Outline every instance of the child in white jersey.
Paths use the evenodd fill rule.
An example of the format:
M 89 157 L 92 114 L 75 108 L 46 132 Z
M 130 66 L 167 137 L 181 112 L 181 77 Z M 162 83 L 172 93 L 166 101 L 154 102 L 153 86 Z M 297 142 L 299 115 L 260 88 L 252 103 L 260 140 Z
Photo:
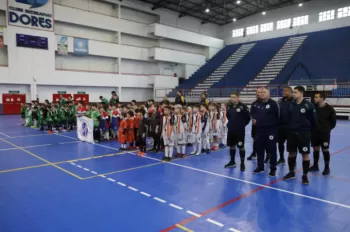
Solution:
M 172 157 L 174 145 L 174 133 L 173 129 L 174 125 L 174 117 L 173 119 L 170 115 L 170 110 L 172 109 L 168 106 L 165 106 L 164 109 L 164 114 L 162 122 L 162 136 L 164 144 L 165 150 L 165 155 L 162 160 L 167 162 L 172 160 Z
M 219 146 L 221 148 L 225 148 L 227 143 L 227 132 L 228 130 L 227 125 L 228 121 L 227 118 L 226 105 L 225 103 L 221 103 L 220 116 L 221 126 L 219 134 L 219 139 L 220 137 L 221 142 Z
M 187 140 L 186 134 L 187 124 L 186 120 L 186 116 L 183 111 L 181 105 L 177 105 L 175 106 L 174 115 L 174 132 L 175 144 L 177 152 L 176 156 L 178 157 L 185 158 L 186 156 L 185 152 L 186 146 L 186 138 Z
M 202 147 L 202 141 L 201 137 L 202 133 L 201 119 L 201 115 L 199 111 L 199 107 L 200 106 L 196 105 L 193 107 L 192 118 L 190 119 L 192 139 L 193 145 L 193 151 L 190 153 L 198 155 L 201 153 Z
M 212 130 L 213 138 L 214 143 L 212 148 L 210 148 L 214 151 L 218 150 L 219 148 L 219 135 L 221 128 L 221 122 L 219 112 L 219 106 L 215 103 L 213 103 L 212 110 L 211 126 Z
M 208 110 L 208 106 L 205 104 L 201 104 L 200 109 L 202 115 L 201 116 L 201 126 L 202 132 L 201 136 L 202 144 L 204 150 L 208 155 L 210 152 L 210 145 L 209 136 L 210 118 Z

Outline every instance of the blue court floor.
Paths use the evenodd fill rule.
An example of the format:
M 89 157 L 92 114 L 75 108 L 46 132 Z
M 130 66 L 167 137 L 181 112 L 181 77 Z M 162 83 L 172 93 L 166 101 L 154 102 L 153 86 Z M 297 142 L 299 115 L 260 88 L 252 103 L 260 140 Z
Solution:
M 146 157 L 138 157 L 134 151 L 119 153 L 117 142 L 107 142 L 95 145 L 77 141 L 75 131 L 49 135 L 34 129 L 20 127 L 20 116 L 0 116 L 0 232 L 125 232 L 190 231 L 211 232 L 222 231 L 245 232 L 251 231 L 278 232 L 350 232 L 350 121 L 340 121 L 332 133 L 331 146 L 331 176 L 325 177 L 319 173 L 309 174 L 310 186 L 301 185 L 301 175 L 298 171 L 296 181 L 283 182 L 281 178 L 288 170 L 287 165 L 279 167 L 276 178 L 268 178 L 268 166 L 265 174 L 253 175 L 252 171 L 256 166 L 256 161 L 246 161 L 247 170 L 243 173 L 238 169 L 223 169 L 230 157 L 226 149 L 199 156 L 191 156 L 168 163 L 161 162 L 162 154 L 153 154 L 149 152 Z M 247 127 L 246 143 L 247 156 L 251 151 L 250 127 Z M 323 158 L 319 167 L 323 169 Z M 300 158 L 297 169 L 301 168 Z M 238 154 L 235 161 L 239 163 Z

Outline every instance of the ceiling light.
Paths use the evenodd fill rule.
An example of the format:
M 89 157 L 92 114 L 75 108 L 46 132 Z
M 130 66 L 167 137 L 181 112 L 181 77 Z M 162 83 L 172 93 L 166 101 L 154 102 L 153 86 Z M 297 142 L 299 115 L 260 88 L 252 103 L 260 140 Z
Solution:
M 262 15 L 266 15 L 266 14 L 265 10 L 263 13 L 262 11 Z
M 237 19 L 235 18 L 233 20 L 235 23 Z
M 302 7 L 303 5 L 303 3 L 299 3 L 299 5 L 297 6 Z
M 209 8 L 205 8 L 207 9 L 204 11 L 208 13 L 210 11 Z
M 236 3 L 239 4 L 242 2 L 239 0 L 237 0 Z

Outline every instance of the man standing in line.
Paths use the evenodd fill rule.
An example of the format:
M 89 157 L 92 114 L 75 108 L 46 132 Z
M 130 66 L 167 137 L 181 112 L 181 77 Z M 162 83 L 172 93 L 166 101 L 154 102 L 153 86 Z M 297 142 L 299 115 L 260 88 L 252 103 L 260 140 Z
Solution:
M 230 146 L 230 158 L 231 158 L 229 163 L 225 165 L 225 169 L 226 168 L 236 167 L 235 159 L 236 147 L 237 146 L 239 150 L 240 156 L 240 170 L 245 172 L 245 166 L 244 162 L 245 158 L 245 150 L 244 146 L 245 140 L 245 127 L 249 124 L 250 120 L 250 116 L 248 108 L 246 105 L 240 102 L 239 93 L 235 92 L 231 94 L 231 103 L 228 109 L 227 114 L 227 118 L 228 122 L 227 127 L 228 128 L 227 145 Z
M 119 98 L 115 91 L 112 91 L 111 94 L 112 95 L 109 101 L 110 106 L 111 105 L 115 105 L 119 103 Z
M 257 158 L 256 151 L 256 127 L 253 122 L 251 129 L 251 136 L 253 140 L 253 150 L 251 154 L 247 159 L 248 160 L 252 160 Z M 257 108 L 258 104 L 260 100 L 260 94 L 261 90 L 259 87 L 256 91 L 256 100 L 252 103 L 251 108 L 251 112 L 253 112 L 253 109 Z M 254 121 L 254 117 L 252 114 L 251 116 Z
M 302 86 L 298 86 L 294 88 L 294 93 L 293 93 L 295 100 L 289 108 L 289 132 L 287 140 L 287 151 L 289 152 L 288 163 L 289 169 L 289 173 L 283 177 L 283 180 L 288 180 L 295 179 L 295 171 L 297 155 L 297 152 L 301 153 L 303 158 L 302 167 L 303 167 L 302 184 L 310 184 L 307 176 L 310 165 L 310 147 L 311 133 L 312 129 L 316 127 L 316 118 L 315 109 L 312 103 L 306 100 L 303 96 L 304 96 L 305 88 Z
M 257 107 L 252 108 L 252 115 L 254 115 L 253 123 L 256 125 L 256 143 L 258 159 L 258 164 L 257 168 L 253 172 L 253 174 L 264 172 L 264 159 L 265 149 L 270 155 L 270 170 L 269 177 L 276 177 L 277 153 L 276 140 L 279 117 L 280 111 L 277 102 L 271 99 L 269 90 L 265 87 L 266 88 L 261 88 L 260 99 L 261 99 Z
M 281 98 L 278 102 L 280 109 L 280 118 L 278 130 L 278 147 L 280 155 L 280 157 L 277 163 L 277 165 L 281 165 L 285 164 L 285 160 L 284 155 L 285 146 L 284 145 L 287 139 L 288 133 L 289 113 L 289 108 L 291 104 L 293 101 L 293 96 L 292 98 L 293 91 L 291 87 L 288 86 L 283 88 L 283 98 Z
M 325 96 L 324 92 L 317 92 L 314 97 L 315 106 L 318 125 L 312 132 L 311 139 L 311 143 L 313 148 L 314 154 L 313 152 L 314 161 L 313 166 L 310 167 L 309 171 L 314 172 L 319 171 L 319 165 L 318 165 L 320 150 L 321 146 L 325 164 L 324 170 L 322 174 L 325 175 L 330 175 L 330 170 L 329 165 L 330 159 L 329 146 L 330 142 L 331 130 L 335 128 L 336 124 L 336 113 L 333 107 L 325 102 Z

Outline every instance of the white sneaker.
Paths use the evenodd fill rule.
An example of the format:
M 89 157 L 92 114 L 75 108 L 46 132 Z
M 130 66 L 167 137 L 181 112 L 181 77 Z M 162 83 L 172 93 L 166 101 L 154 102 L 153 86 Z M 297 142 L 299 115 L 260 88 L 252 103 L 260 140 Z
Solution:
M 197 156 L 198 156 L 202 153 L 200 151 L 195 154 Z
M 195 150 L 190 153 L 192 155 L 196 154 L 197 151 Z

